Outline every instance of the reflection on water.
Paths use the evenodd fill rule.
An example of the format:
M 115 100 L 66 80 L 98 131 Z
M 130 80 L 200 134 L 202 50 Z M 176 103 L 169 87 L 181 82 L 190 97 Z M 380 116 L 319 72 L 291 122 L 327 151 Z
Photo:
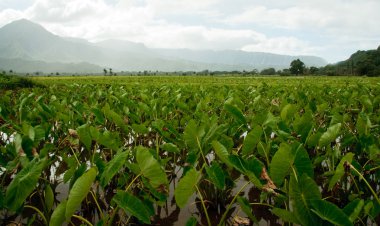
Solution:
M 169 193 L 167 201 L 161 206 L 156 206 L 155 210 L 156 215 L 152 220 L 152 225 L 180 226 L 185 225 L 189 218 L 193 216 L 203 225 L 207 225 L 207 221 L 203 211 L 200 200 L 196 197 L 195 193 L 189 200 L 187 206 L 181 209 L 175 204 L 174 191 L 183 170 L 179 170 L 178 177 L 172 180 L 169 187 Z M 274 225 L 272 226 L 282 225 L 280 220 L 276 216 L 272 214 L 268 206 L 260 205 L 252 205 L 252 212 L 258 221 L 258 225 Z M 217 225 L 224 213 L 225 209 L 222 205 L 218 205 L 214 206 L 210 204 L 208 205 L 208 212 L 212 225 Z M 259 203 L 261 191 L 250 184 L 240 194 L 248 199 L 250 203 Z M 69 191 L 69 183 L 59 183 L 55 189 L 57 201 L 61 202 L 67 198 Z M 228 214 L 226 225 L 236 225 L 233 219 L 236 216 L 242 217 L 248 219 L 242 210 L 235 204 Z M 230 192 L 225 205 L 226 207 L 233 197 L 247 181 L 242 175 L 236 181 L 236 186 Z M 97 212 L 93 210 L 92 217 L 94 219 L 99 219 Z M 112 191 L 107 191 L 113 194 L 100 194 L 112 198 L 114 192 Z M 254 222 L 250 222 L 251 226 Z

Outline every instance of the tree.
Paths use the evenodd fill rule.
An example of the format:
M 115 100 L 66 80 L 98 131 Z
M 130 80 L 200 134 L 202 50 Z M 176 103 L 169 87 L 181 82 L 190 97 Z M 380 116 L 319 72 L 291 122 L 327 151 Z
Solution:
M 359 75 L 363 75 L 372 76 L 376 73 L 373 72 L 376 70 L 376 66 L 371 58 L 366 58 L 362 60 L 359 60 L 357 63 L 357 70 Z
M 256 75 L 260 74 L 258 73 L 260 72 L 256 69 L 253 69 L 251 72 L 251 74 Z
M 305 69 L 305 65 L 300 59 L 296 59 L 291 62 L 290 67 L 289 69 L 291 73 L 296 75 L 303 74 Z
M 309 73 L 313 75 L 314 75 L 318 73 L 319 71 L 320 70 L 316 67 L 312 66 L 311 68 L 310 66 Z
M 103 71 L 105 76 L 106 76 L 108 71 L 106 71 L 108 70 L 104 68 Z
M 282 76 L 288 76 L 292 74 L 290 73 L 289 69 L 283 69 L 282 71 L 280 70 L 276 73 Z
M 264 69 L 259 73 L 262 75 L 272 75 L 276 74 L 276 70 L 273 68 L 266 68 L 268 69 Z

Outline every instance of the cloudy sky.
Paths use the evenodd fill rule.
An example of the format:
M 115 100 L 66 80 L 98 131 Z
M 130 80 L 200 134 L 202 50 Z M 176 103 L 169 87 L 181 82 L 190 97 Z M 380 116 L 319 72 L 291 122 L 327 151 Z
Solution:
M 141 42 L 150 47 L 169 48 L 215 49 L 234 49 L 296 55 L 312 55 L 321 56 L 331 63 L 347 59 L 354 52 L 358 50 L 375 49 L 380 45 L 380 0 L 268 0 L 264 1 L 252 0 L 63 0 L 0 0 L 0 27 L 16 19 L 26 18 L 42 25 L 50 31 L 58 35 L 83 38 L 94 42 L 109 39 L 120 39 Z

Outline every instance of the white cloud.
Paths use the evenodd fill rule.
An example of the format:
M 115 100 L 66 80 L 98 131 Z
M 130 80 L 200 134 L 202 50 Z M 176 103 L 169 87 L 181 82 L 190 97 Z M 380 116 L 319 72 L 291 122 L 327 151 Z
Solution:
M 203 49 L 240 49 L 242 45 L 245 45 L 260 40 L 265 35 L 249 30 L 235 30 L 208 28 L 201 26 L 184 27 L 177 25 L 170 25 L 166 24 L 158 27 L 150 27 L 148 32 L 155 35 L 148 36 L 140 38 L 145 39 L 145 43 L 149 43 L 148 45 L 152 47 L 171 48 L 180 48 Z
M 6 9 L 2 11 L 0 11 L 0 26 L 3 26 L 15 20 L 20 19 L 25 17 L 25 14 L 22 12 L 17 10 L 11 9 Z
M 125 39 L 138 42 L 142 42 L 151 47 L 164 48 L 223 49 L 239 49 L 244 45 L 255 42 L 262 39 L 264 35 L 252 30 L 211 28 L 202 25 L 198 26 L 185 26 L 176 22 L 160 19 L 159 15 L 165 13 L 171 13 L 173 14 L 199 12 L 216 3 L 216 0 L 200 0 L 192 1 L 188 0 L 176 1 L 147 1 L 147 5 L 141 5 L 136 1 L 131 0 L 127 1 L 120 1 L 114 5 L 108 5 L 102 0 L 93 1 L 89 0 L 70 0 L 64 3 L 57 0 L 37 0 L 26 12 L 29 18 L 40 23 L 49 30 L 59 35 L 85 38 L 90 40 L 97 41 L 110 38 L 117 39 Z
M 174 0 L 176 1 L 170 0 L 146 0 L 146 6 L 151 8 L 154 9 L 155 13 L 158 14 L 192 14 L 196 14 L 201 13 L 207 11 L 212 11 L 212 7 L 213 7 L 221 1 L 217 0 Z
M 277 37 L 275 38 L 264 38 L 255 44 L 250 44 L 242 47 L 242 50 L 246 51 L 261 52 L 270 52 L 280 54 L 304 55 L 309 55 L 314 53 L 319 50 L 317 47 L 313 47 L 305 41 L 300 40 L 293 37 Z
M 97 16 L 101 16 L 103 11 L 109 7 L 101 0 L 93 0 L 95 1 L 87 0 L 68 0 L 64 1 L 56 0 L 38 0 L 26 11 L 30 18 L 37 21 L 41 22 L 58 23 L 66 23 L 75 22 L 79 23 L 87 18 Z
M 313 30 L 336 36 L 353 34 L 360 35 L 360 33 L 380 34 L 380 26 L 376 26 L 380 18 L 378 11 L 380 8 L 380 1 L 369 0 L 363 1 L 354 0 L 350 1 L 339 0 L 335 1 L 319 0 L 320 1 L 311 0 L 309 1 L 295 1 L 295 4 L 289 5 L 281 8 L 271 7 L 260 5 L 253 5 L 247 8 L 241 13 L 229 16 L 221 21 L 232 25 L 249 24 L 261 26 L 267 26 L 301 31 L 309 30 Z
M 380 29 L 378 25 L 379 18 L 380 0 L 335 0 L 308 0 L 279 1 L 271 0 L 264 1 L 254 0 L 250 1 L 242 0 L 230 1 L 226 0 L 118 0 L 92 0 L 23 0 L 23 7 L 12 7 L 0 10 L 0 26 L 17 19 L 26 18 L 41 24 L 49 30 L 59 35 L 83 38 L 95 41 L 113 38 L 142 42 L 151 47 L 209 49 L 242 49 L 248 51 L 261 51 L 295 55 L 304 54 L 318 55 L 326 58 L 331 61 L 342 60 L 347 57 L 347 51 L 352 52 L 362 48 L 375 48 L 379 45 Z M 183 18 L 195 21 L 191 23 L 185 23 Z M 32 2 L 29 7 L 25 7 L 25 2 Z
M 307 28 L 307 26 L 318 27 L 323 27 L 332 18 L 326 15 L 322 16 L 317 10 L 313 9 L 305 9 L 294 7 L 289 8 L 285 9 L 270 9 L 263 6 L 258 6 L 245 11 L 240 14 L 229 17 L 223 20 L 225 23 L 232 24 L 242 24 L 240 23 L 257 24 L 263 26 L 271 26 L 281 28 L 290 29 Z

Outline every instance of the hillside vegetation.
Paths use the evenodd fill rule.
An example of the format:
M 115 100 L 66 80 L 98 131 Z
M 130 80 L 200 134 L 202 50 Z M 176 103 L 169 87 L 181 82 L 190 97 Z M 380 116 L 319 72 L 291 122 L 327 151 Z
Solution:
M 380 45 L 377 49 L 373 50 L 362 51 L 358 51 L 350 56 L 350 58 L 344 61 L 340 62 L 335 65 L 328 65 L 322 68 L 319 73 L 329 75 L 354 75 L 365 76 L 363 75 L 370 76 L 380 76 Z

